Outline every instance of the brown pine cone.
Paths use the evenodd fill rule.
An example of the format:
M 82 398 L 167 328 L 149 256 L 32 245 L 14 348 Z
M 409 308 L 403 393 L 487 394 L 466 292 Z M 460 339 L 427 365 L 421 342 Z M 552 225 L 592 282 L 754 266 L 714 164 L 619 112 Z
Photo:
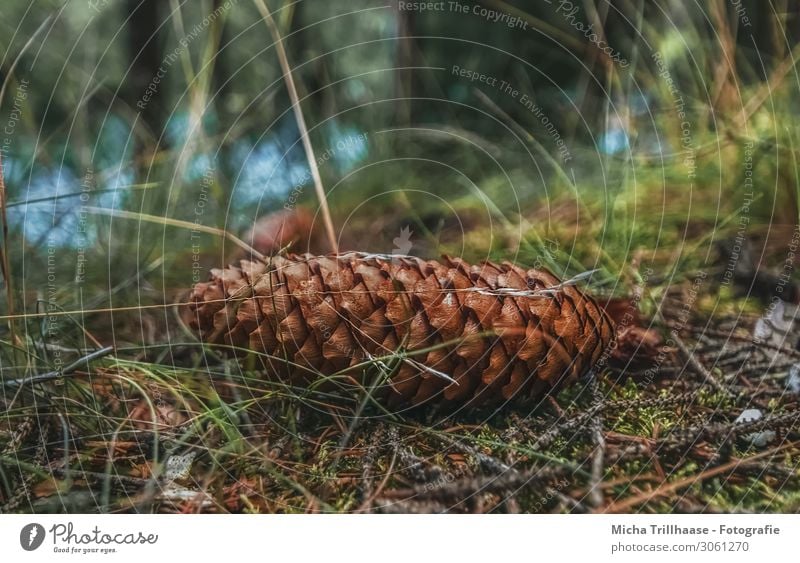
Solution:
M 230 345 L 260 353 L 268 377 L 303 386 L 324 375 L 338 374 L 340 383 L 370 386 L 364 375 L 382 373 L 389 377 L 373 393 L 392 408 L 437 401 L 452 405 L 493 405 L 512 398 L 539 398 L 586 373 L 596 363 L 615 335 L 612 322 L 595 301 L 572 285 L 560 283 L 552 274 L 539 270 L 525 270 L 511 263 L 470 265 L 458 258 L 446 258 L 441 262 L 410 257 L 392 257 L 351 253 L 337 256 L 288 255 L 271 258 L 270 265 L 241 260 L 240 266 L 212 270 L 210 282 L 197 283 L 183 312 L 184 319 L 206 342 Z
M 321 246 L 318 235 L 314 228 L 314 217 L 311 212 L 299 207 L 291 209 L 283 209 L 269 213 L 259 218 L 252 227 L 242 238 L 259 252 L 265 255 L 274 255 L 291 243 L 293 249 L 307 251 Z

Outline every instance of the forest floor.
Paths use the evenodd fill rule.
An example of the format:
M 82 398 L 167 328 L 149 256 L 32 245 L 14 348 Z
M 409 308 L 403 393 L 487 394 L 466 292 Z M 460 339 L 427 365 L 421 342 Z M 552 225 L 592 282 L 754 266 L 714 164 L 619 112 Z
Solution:
M 800 353 L 796 348 L 797 335 L 782 301 L 765 316 L 723 314 L 703 319 L 680 306 L 699 297 L 688 282 L 670 289 L 666 310 L 675 311 L 652 324 L 665 336 L 662 351 L 648 366 L 604 371 L 533 408 L 513 405 L 493 412 L 440 413 L 430 409 L 399 415 L 377 411 L 355 396 L 334 398 L 265 381 L 257 371 L 240 371 L 231 361 L 180 343 L 170 345 L 170 361 L 145 361 L 108 351 L 68 369 L 62 377 L 8 389 L 3 398 L 5 415 L 0 422 L 0 507 L 3 512 L 425 512 L 625 512 L 797 512 L 800 508 L 800 445 L 798 397 L 800 390 Z

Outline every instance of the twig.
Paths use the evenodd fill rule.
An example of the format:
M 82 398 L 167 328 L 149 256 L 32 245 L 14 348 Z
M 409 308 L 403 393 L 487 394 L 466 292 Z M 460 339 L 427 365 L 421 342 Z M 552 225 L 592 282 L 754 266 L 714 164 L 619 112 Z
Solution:
M 583 503 L 560 491 L 556 489 L 553 489 L 554 497 L 558 499 L 562 505 L 570 507 L 570 514 L 576 513 L 583 514 L 588 512 L 588 510 Z
M 795 428 L 800 418 L 800 411 L 791 411 L 783 414 L 746 422 L 736 422 L 711 425 L 708 424 L 677 430 L 659 441 L 659 449 L 680 449 L 703 440 L 710 441 L 722 438 L 726 440 L 749 434 L 767 430 L 790 429 Z
M 734 397 L 734 394 L 728 389 L 716 380 L 716 378 L 703 366 L 692 352 L 688 348 L 679 336 L 675 333 L 672 333 L 672 338 L 685 358 L 698 374 L 702 376 L 705 381 L 719 391 L 730 397 Z
M 595 444 L 592 461 L 590 487 L 588 495 L 590 503 L 596 508 L 602 506 L 604 502 L 602 486 L 602 482 L 605 464 L 606 443 L 603 432 L 602 411 L 603 397 L 599 389 L 596 378 L 592 377 L 591 388 L 594 403 L 597 407 L 595 410 L 595 414 L 592 418 L 592 430 L 593 440 Z
M 76 361 L 60 370 L 56 370 L 42 374 L 34 375 L 26 378 L 22 378 L 13 380 L 3 381 L 2 384 L 9 386 L 19 385 L 20 387 L 26 384 L 36 384 L 60 378 L 75 371 L 80 367 L 94 360 L 109 355 L 114 349 L 111 345 L 84 356 Z
M 598 510 L 595 512 L 614 513 L 626 512 L 633 507 L 656 498 L 671 494 L 681 489 L 736 469 L 744 461 L 749 462 L 774 455 L 784 450 L 797 446 L 798 442 L 792 442 L 758 454 L 744 460 L 738 459 L 705 471 L 697 475 L 688 476 L 675 482 L 660 486 L 650 491 L 646 491 L 640 494 Z
M 396 442 L 393 448 L 393 453 L 388 467 L 378 487 L 373 491 L 369 495 L 356 512 L 359 513 L 370 511 L 376 498 L 381 494 L 386 487 L 390 478 L 394 475 L 394 469 L 398 454 L 398 448 Z
M 508 472 L 518 473 L 516 469 L 496 458 L 490 455 L 481 452 L 467 444 L 460 441 L 445 434 L 443 434 L 437 437 L 448 444 L 452 447 L 460 449 L 466 452 L 474 458 L 479 464 L 483 468 L 487 471 L 493 474 L 502 474 Z
M 753 336 L 749 335 L 745 336 L 722 330 L 709 329 L 704 327 L 700 328 L 688 327 L 689 330 L 695 333 L 705 334 L 705 335 L 725 338 L 732 341 L 736 341 L 746 343 L 753 346 L 757 346 L 760 348 L 769 349 L 791 357 L 800 358 L 800 351 L 788 347 L 775 344 L 762 340 L 756 340 Z M 669 326 L 672 327 L 671 323 Z
M 411 499 L 433 499 L 446 502 L 456 499 L 459 503 L 474 495 L 481 493 L 502 493 L 510 489 L 516 490 L 536 484 L 541 484 L 558 479 L 571 470 L 566 466 L 551 466 L 544 468 L 536 468 L 523 472 L 507 472 L 497 476 L 480 477 L 464 479 L 444 484 L 440 487 L 431 487 L 427 485 L 404 489 L 396 489 L 385 492 L 382 498 L 387 500 L 392 499 L 406 500 Z
M 30 493 L 37 475 L 32 472 L 22 473 L 21 483 L 18 485 L 16 494 L 9 499 L 0 509 L 0 514 L 8 514 L 16 511 L 25 499 L 28 501 L 29 508 L 32 512 Z M 34 461 L 39 465 L 43 465 L 48 455 L 46 449 L 47 440 L 46 438 L 50 430 L 50 420 L 45 420 L 39 428 L 39 436 L 34 457 Z

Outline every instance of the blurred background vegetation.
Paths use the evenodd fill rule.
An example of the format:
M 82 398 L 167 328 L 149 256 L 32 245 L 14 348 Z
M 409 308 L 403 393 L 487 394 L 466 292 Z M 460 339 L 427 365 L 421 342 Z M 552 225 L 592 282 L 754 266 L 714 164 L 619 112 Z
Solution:
M 631 262 L 707 266 L 715 243 L 737 231 L 741 208 L 747 204 L 747 237 L 784 240 L 797 219 L 795 125 L 798 79 L 795 67 L 797 12 L 788 2 L 713 1 L 698 7 L 675 1 L 507 3 L 491 0 L 472 4 L 441 2 L 422 12 L 409 3 L 359 1 L 274 3 L 271 7 L 284 40 L 306 120 L 342 246 L 387 253 L 404 225 L 413 230 L 417 254 L 455 253 L 473 259 L 489 255 L 548 265 L 562 274 L 599 267 L 612 288 L 636 278 Z M 209 1 L 99 0 L 56 2 L 43 0 L 2 4 L 3 157 L 9 232 L 5 242 L 18 310 L 31 311 L 46 291 L 49 274 L 58 306 L 66 310 L 168 303 L 197 277 L 196 250 L 203 270 L 229 260 L 236 250 L 221 238 L 143 219 L 150 216 L 194 222 L 240 234 L 261 215 L 284 207 L 291 196 L 315 212 L 319 207 L 272 37 L 257 6 L 248 0 Z M 453 71 L 455 66 L 488 77 L 475 82 Z M 743 181 L 751 157 L 755 180 L 751 189 Z

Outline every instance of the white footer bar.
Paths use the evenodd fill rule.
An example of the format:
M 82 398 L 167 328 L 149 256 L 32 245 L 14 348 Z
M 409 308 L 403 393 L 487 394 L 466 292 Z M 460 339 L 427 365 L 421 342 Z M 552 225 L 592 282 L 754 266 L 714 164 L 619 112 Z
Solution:
M 776 561 L 796 552 L 800 529 L 800 515 L 626 515 L 513 516 L 403 515 L 207 515 L 185 516 L 157 515 L 0 515 L 0 551 L 3 561 L 23 562 L 54 561 L 106 561 L 110 562 L 177 561 L 248 561 L 255 556 L 260 561 L 316 561 L 352 563 L 373 560 L 384 562 L 435 561 L 477 562 L 560 559 L 594 561 L 658 561 L 741 561 L 774 557 Z

